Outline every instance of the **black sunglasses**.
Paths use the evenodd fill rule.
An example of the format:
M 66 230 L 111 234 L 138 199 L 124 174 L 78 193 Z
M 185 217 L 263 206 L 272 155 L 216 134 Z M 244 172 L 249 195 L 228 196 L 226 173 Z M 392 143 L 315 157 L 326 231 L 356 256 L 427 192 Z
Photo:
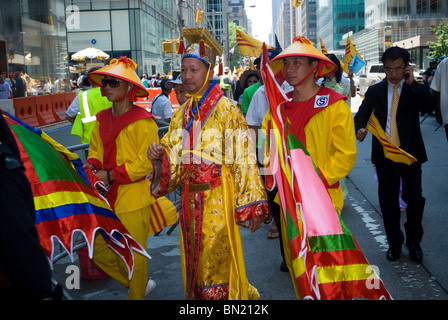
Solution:
M 117 79 L 102 79 L 101 82 L 102 87 L 106 87 L 108 84 L 110 88 L 118 88 L 123 81 L 121 81 Z

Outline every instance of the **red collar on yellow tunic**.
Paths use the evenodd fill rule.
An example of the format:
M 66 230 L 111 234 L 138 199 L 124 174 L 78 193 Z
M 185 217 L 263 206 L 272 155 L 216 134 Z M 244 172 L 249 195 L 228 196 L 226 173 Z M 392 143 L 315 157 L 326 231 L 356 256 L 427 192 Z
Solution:
M 306 148 L 306 141 L 305 128 L 311 118 L 318 113 L 339 100 L 347 99 L 347 97 L 338 93 L 331 89 L 323 87 L 321 87 L 315 96 L 305 101 L 295 101 L 293 100 L 285 103 L 284 113 L 291 123 L 294 132 L 296 136 L 304 145 Z M 292 96 L 292 91 L 287 95 L 290 99 Z

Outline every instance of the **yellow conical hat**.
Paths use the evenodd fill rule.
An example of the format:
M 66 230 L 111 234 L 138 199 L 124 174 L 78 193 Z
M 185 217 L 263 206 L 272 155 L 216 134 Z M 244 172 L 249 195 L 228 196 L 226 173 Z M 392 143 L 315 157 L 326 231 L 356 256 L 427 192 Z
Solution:
M 313 46 L 313 42 L 301 36 L 298 36 L 293 39 L 293 43 L 274 58 L 269 64 L 275 75 L 276 74 L 283 69 L 283 58 L 288 57 L 299 56 L 315 58 L 320 60 L 318 66 L 316 73 L 317 78 L 324 77 L 336 71 L 337 67 L 334 63 L 315 47 Z
M 149 95 L 146 89 L 138 76 L 135 71 L 137 65 L 132 59 L 122 56 L 118 59 L 112 59 L 109 65 L 88 74 L 89 80 L 93 82 L 99 86 L 101 86 L 101 81 L 106 75 L 118 78 L 133 84 L 135 85 L 135 96 L 140 97 L 145 97 Z

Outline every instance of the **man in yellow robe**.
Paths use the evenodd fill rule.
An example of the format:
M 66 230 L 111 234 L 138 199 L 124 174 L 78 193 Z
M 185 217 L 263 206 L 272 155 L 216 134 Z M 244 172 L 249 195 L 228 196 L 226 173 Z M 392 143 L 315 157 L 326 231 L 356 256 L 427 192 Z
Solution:
M 211 82 L 216 55 L 222 55 L 222 49 L 216 41 L 205 28 L 183 29 L 183 35 L 190 43 L 183 53 L 181 74 L 183 86 L 191 98 L 173 114 L 168 132 L 161 140 L 161 144 L 152 144 L 148 149 L 148 156 L 154 163 L 154 170 L 152 190 L 156 197 L 169 193 L 180 186 L 182 193 L 179 209 L 181 238 L 181 256 L 185 295 L 186 299 L 259 299 L 258 291 L 247 282 L 239 226 L 249 227 L 253 232 L 260 227 L 267 214 L 267 202 L 264 187 L 256 161 L 254 144 L 249 133 L 247 124 L 238 106 L 224 96 L 216 81 Z

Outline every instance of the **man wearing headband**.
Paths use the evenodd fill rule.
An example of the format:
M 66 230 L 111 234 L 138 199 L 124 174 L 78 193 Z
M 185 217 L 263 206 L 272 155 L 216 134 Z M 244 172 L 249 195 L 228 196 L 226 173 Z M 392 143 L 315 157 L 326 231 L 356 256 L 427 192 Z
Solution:
M 147 237 L 152 234 L 177 221 L 176 208 L 167 200 L 163 204 L 163 217 L 156 217 L 153 208 L 156 201 L 150 190 L 151 182 L 145 177 L 154 170 L 152 164 L 146 156 L 147 145 L 158 141 L 158 128 L 152 115 L 142 108 L 134 105 L 135 97 L 146 97 L 148 93 L 134 70 L 137 66 L 132 60 L 125 57 L 111 60 L 109 65 L 88 74 L 88 78 L 91 82 L 101 86 L 101 91 L 112 103 L 112 107 L 98 112 L 91 136 L 88 158 L 85 165 L 108 187 L 107 199 L 114 212 L 133 238 L 137 241 L 147 250 Z M 95 239 L 94 263 L 124 286 L 129 288 L 128 299 L 135 299 L 142 300 L 155 286 L 155 282 L 148 279 L 147 258 L 138 253 L 134 253 L 134 269 L 130 281 L 128 272 L 122 260 L 108 248 L 104 240 L 98 233 Z M 163 226 L 154 227 L 153 219 L 166 222 Z
M 285 79 L 295 89 L 286 95 L 292 100 L 285 104 L 285 114 L 290 120 L 296 136 L 305 146 L 321 174 L 336 210 L 341 213 L 344 201 L 343 193 L 338 181 L 347 176 L 355 164 L 357 155 L 353 116 L 345 101 L 346 97 L 332 90 L 316 84 L 315 78 L 324 77 L 338 70 L 336 65 L 315 47 L 312 42 L 305 38 L 299 36 L 293 39 L 293 43 L 270 62 L 270 66 L 275 74 L 282 71 Z
M 180 186 L 182 193 L 179 208 L 181 239 L 181 255 L 185 297 L 189 299 L 259 299 L 258 291 L 248 283 L 245 270 L 239 226 L 249 227 L 253 232 L 260 227 L 267 214 L 267 204 L 264 186 L 257 166 L 253 143 L 242 113 L 236 104 L 224 96 L 217 81 L 212 81 L 216 55 L 222 55 L 223 49 L 205 28 L 183 29 L 183 36 L 189 43 L 185 50 L 182 41 L 179 50 L 183 54 L 181 75 L 183 85 L 190 99 L 173 114 L 168 132 L 161 140 L 161 145 L 153 144 L 148 148 L 148 157 L 154 162 L 153 193 L 157 196 L 171 192 Z

